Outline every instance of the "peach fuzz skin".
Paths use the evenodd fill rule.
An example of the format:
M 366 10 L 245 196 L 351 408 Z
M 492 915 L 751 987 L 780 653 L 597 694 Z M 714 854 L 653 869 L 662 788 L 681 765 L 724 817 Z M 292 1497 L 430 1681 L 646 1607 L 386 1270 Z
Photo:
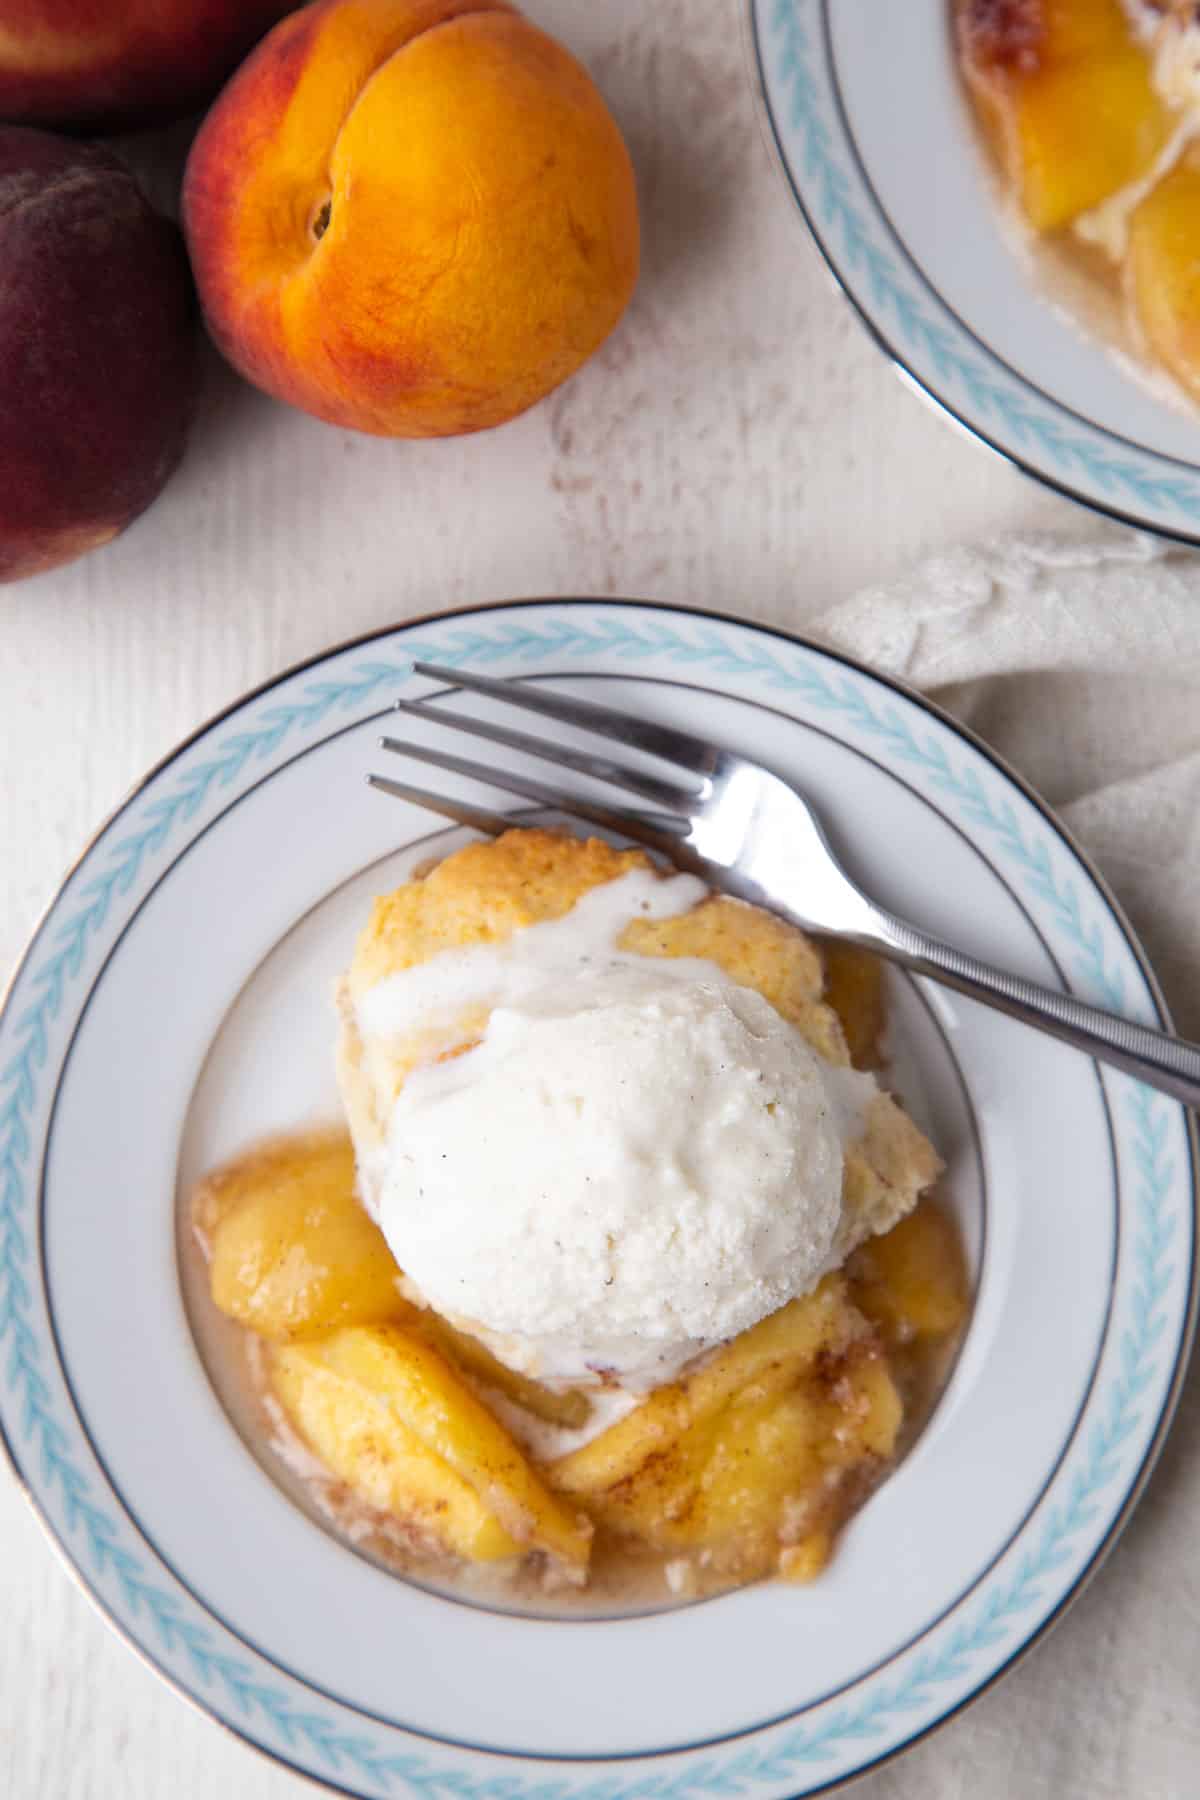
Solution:
M 110 150 L 22 127 L 0 127 L 0 561 L 0 582 L 17 580 L 71 560 L 115 537 L 155 499 L 182 455 L 196 395 L 198 368 L 195 300 L 182 238 L 176 225 L 153 210 L 124 166 Z
M 205 104 L 259 37 L 293 7 L 296 0 L 5 0 L 0 10 L 0 117 L 7 121 L 96 130 L 124 128 L 181 117 Z
M 394 437 L 442 436 L 493 427 L 525 410 L 573 373 L 612 331 L 632 294 L 638 267 L 638 214 L 632 169 L 621 135 L 590 79 L 569 54 L 501 0 L 320 0 L 278 25 L 223 91 L 195 142 L 184 180 L 184 224 L 209 331 L 230 362 L 261 388 L 336 425 Z

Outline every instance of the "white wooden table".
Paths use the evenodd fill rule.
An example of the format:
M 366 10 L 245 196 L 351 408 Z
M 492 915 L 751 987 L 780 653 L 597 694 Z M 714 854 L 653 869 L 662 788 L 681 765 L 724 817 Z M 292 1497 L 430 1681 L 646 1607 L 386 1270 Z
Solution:
M 426 611 L 492 598 L 559 593 L 622 594 L 688 602 L 793 626 L 859 586 L 889 577 L 927 551 L 968 537 L 1040 526 L 1079 526 L 1079 514 L 952 430 L 900 384 L 832 287 L 771 161 L 752 90 L 739 0 L 529 0 L 528 10 L 587 60 L 624 126 L 638 170 L 645 228 L 643 278 L 630 314 L 610 345 L 562 392 L 500 433 L 434 444 L 383 443 L 338 432 L 259 397 L 214 363 L 186 463 L 150 514 L 111 547 L 62 571 L 0 592 L 0 968 L 10 965 L 68 863 L 132 781 L 200 721 L 273 672 L 338 640 Z M 291 1800 L 308 1789 L 181 1704 L 111 1636 L 56 1561 L 14 1486 L 0 1473 L 0 1794 L 15 1800 L 194 1800 Z M 1056 1680 L 1057 1640 L 994 1694 L 902 1763 L 864 1783 L 864 1796 L 1074 1797 L 1051 1756 L 1020 1740 L 1023 1697 Z M 1134 1784 L 1135 1800 L 1174 1800 L 1175 1790 Z M 1088 1601 L 1063 1629 L 1063 1637 L 1088 1631 Z

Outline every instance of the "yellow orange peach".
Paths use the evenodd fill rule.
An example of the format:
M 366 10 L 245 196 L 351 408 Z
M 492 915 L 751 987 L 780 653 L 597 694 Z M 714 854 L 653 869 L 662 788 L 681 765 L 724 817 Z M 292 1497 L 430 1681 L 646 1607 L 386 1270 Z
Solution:
M 621 134 L 589 76 L 567 52 L 502 0 L 319 0 L 277 25 L 226 87 L 200 130 L 183 184 L 185 229 L 210 332 L 232 363 L 265 391 L 338 425 L 389 436 L 439 436 L 493 427 L 523 411 L 572 374 L 612 331 L 631 296 L 638 268 L 638 217 L 633 173 Z

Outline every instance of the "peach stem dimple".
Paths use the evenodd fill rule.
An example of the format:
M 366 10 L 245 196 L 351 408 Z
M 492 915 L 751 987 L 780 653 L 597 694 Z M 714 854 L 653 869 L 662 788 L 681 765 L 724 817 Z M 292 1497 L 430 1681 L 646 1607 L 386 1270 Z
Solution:
M 319 241 L 324 235 L 330 223 L 332 207 L 332 196 L 328 196 L 315 208 L 310 218 L 309 229 L 314 240 Z

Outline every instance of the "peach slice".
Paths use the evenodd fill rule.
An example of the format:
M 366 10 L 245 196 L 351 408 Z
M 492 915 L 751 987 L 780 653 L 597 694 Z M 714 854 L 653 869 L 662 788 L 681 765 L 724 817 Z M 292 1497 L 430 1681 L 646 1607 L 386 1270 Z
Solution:
M 272 1141 L 207 1176 L 193 1199 L 193 1219 L 209 1252 L 211 1297 L 223 1312 L 266 1338 L 284 1342 L 318 1336 L 341 1327 L 397 1319 L 413 1312 L 399 1292 L 400 1273 L 383 1236 L 356 1198 L 353 1148 L 345 1132 L 331 1130 Z
M 330 1366 L 324 1340 L 301 1344 L 272 1346 L 268 1360 L 271 1388 L 292 1427 L 319 1457 L 331 1474 L 375 1510 L 398 1519 L 416 1540 L 470 1561 L 487 1562 L 517 1557 L 522 1551 L 472 1485 L 426 1445 L 383 1398 L 371 1392 L 352 1374 Z
M 1131 217 L 1125 276 L 1136 318 L 1150 349 L 1194 399 L 1200 400 L 1200 146 L 1193 145 L 1136 209 Z
M 1058 230 L 1147 172 L 1170 136 L 1172 116 L 1153 86 L 1148 56 L 1136 41 L 1120 0 L 957 0 L 956 19 L 962 69 L 984 127 L 1029 224 L 1040 233 Z
M 269 1353 L 273 1387 L 290 1418 L 325 1462 L 373 1505 L 407 1515 L 406 1497 L 419 1464 L 423 1514 L 442 1486 L 446 1502 L 444 1524 L 453 1524 L 455 1507 L 461 1506 L 465 1541 L 450 1542 L 460 1553 L 484 1559 L 520 1548 L 542 1550 L 568 1568 L 583 1571 L 590 1555 L 591 1530 L 585 1518 L 552 1492 L 505 1429 L 497 1422 L 455 1369 L 417 1332 L 393 1325 L 349 1328 L 302 1346 L 277 1346 Z

